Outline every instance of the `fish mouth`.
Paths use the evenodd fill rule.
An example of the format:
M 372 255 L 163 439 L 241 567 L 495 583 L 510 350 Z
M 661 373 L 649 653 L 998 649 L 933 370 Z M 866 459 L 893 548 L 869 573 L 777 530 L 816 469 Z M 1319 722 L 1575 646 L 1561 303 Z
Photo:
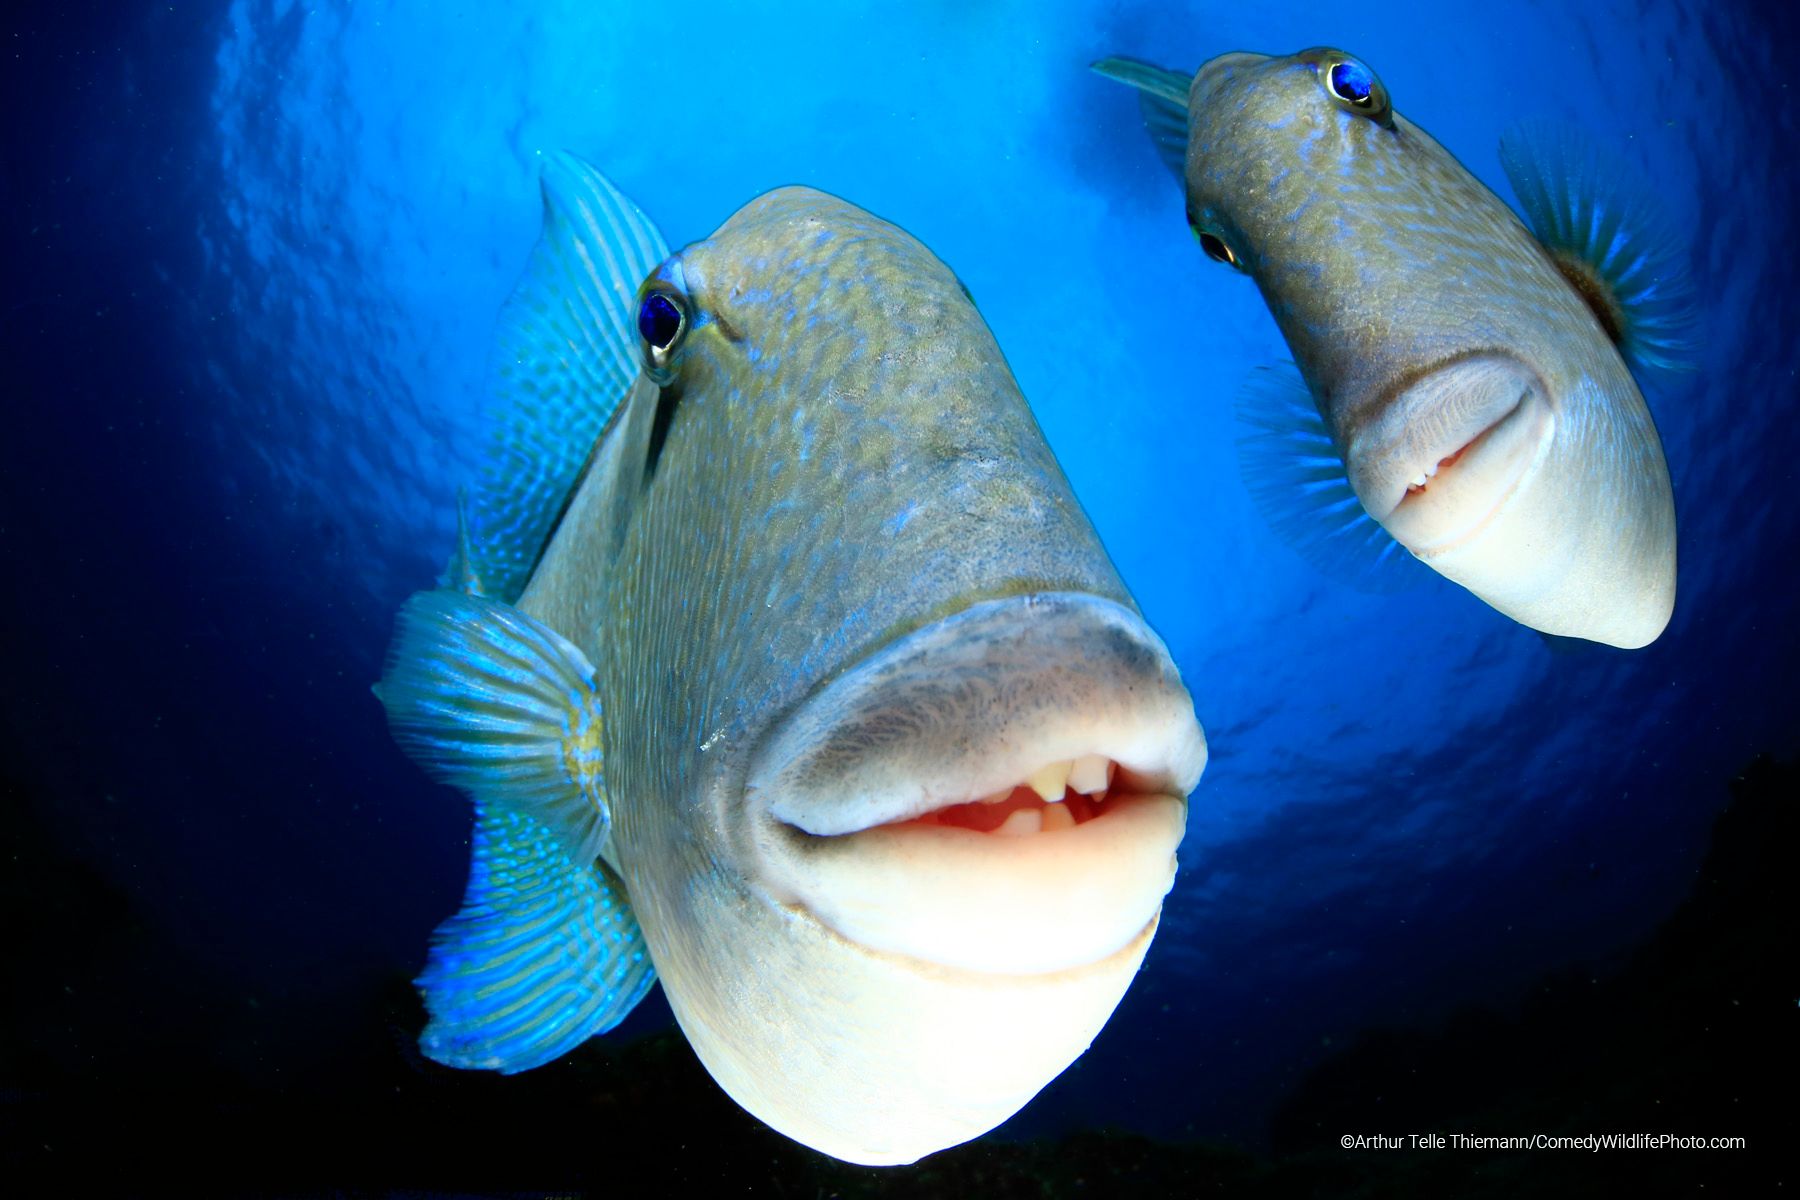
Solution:
M 1352 440 L 1347 458 L 1352 485 L 1368 510 L 1394 538 L 1416 556 L 1427 559 L 1467 544 L 1482 534 L 1524 488 L 1546 456 L 1557 426 L 1555 407 L 1539 375 L 1510 353 L 1479 353 L 1436 365 L 1400 390 L 1378 418 Z
M 865 950 L 987 975 L 1043 975 L 1088 966 L 1121 952 L 1153 927 L 1175 874 L 1174 853 L 1185 829 L 1186 799 L 1204 769 L 1207 745 L 1167 649 L 1137 615 L 1114 601 L 1078 593 L 1040 593 L 980 603 L 903 637 L 833 681 L 801 706 L 756 752 L 746 785 L 752 841 L 761 881 L 774 898 Z

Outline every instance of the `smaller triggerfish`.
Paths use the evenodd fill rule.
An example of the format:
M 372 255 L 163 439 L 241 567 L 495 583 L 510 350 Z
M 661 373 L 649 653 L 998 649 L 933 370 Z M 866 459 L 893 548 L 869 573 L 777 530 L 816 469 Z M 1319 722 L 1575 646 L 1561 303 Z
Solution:
M 439 927 L 420 983 L 429 1016 L 422 1051 L 454 1067 L 516 1072 L 556 1059 L 628 1014 L 656 976 L 697 1055 L 732 1098 L 779 1132 L 858 1164 L 898 1164 L 979 1135 L 1015 1112 L 1091 1043 L 1134 976 L 1156 928 L 1207 747 L 1173 660 L 1139 613 L 1034 421 L 999 348 L 957 276 L 906 232 L 845 202 L 806 188 L 782 188 L 747 204 L 709 238 L 672 254 L 639 210 L 587 164 L 560 155 L 543 170 L 544 231 L 500 326 L 500 436 L 491 468 L 467 499 L 447 585 L 406 603 L 379 694 L 401 745 L 475 799 L 472 860 L 463 909 Z
M 1137 88 L 1147 130 L 1185 188 L 1188 222 L 1206 255 L 1253 277 L 1295 358 L 1298 371 L 1262 371 L 1243 391 L 1240 457 L 1248 485 L 1273 525 L 1316 563 L 1385 582 L 1400 547 L 1513 619 L 1544 632 L 1632 648 L 1651 643 L 1668 624 L 1675 597 L 1677 531 L 1665 454 L 1631 368 L 1679 367 L 1693 300 L 1676 240 L 1642 185 L 1608 155 L 1566 129 L 1532 126 L 1502 137 L 1502 162 L 1532 228 L 1423 130 L 1398 114 L 1377 75 L 1349 53 L 1322 47 L 1283 58 L 1236 52 L 1209 60 L 1191 77 L 1124 58 L 1106 58 L 1094 69 Z

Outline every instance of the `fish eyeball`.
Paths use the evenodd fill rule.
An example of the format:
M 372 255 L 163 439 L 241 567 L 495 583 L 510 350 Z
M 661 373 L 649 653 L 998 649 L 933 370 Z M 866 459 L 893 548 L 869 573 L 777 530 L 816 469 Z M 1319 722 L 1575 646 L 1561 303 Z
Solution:
M 1234 251 L 1220 238 L 1215 234 L 1195 228 L 1194 233 L 1204 253 L 1212 260 L 1235 268 L 1242 269 L 1241 263 Z
M 675 291 L 652 287 L 642 294 L 637 315 L 637 327 L 643 342 L 643 355 L 645 366 L 653 377 L 660 378 L 666 375 L 690 324 L 687 299 Z
M 1326 91 L 1339 105 L 1350 111 L 1385 125 L 1391 121 L 1391 103 L 1385 88 L 1372 70 L 1354 57 L 1333 53 L 1321 59 L 1317 66 L 1319 77 Z

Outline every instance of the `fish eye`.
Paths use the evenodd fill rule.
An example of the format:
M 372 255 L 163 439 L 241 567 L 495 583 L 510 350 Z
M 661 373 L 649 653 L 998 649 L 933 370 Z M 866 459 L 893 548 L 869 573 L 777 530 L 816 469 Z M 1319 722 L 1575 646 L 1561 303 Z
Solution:
M 1327 75 L 1328 86 L 1335 96 L 1345 102 L 1361 108 L 1367 108 L 1372 104 L 1373 82 L 1371 74 L 1361 64 L 1347 61 L 1332 64 Z
M 1234 252 L 1221 238 L 1214 234 L 1195 227 L 1193 231 L 1203 252 L 1214 261 L 1242 270 L 1242 265 Z
M 1245 269 L 1236 254 L 1224 240 L 1215 233 L 1204 227 L 1203 222 L 1206 218 L 1197 216 L 1191 209 L 1187 215 L 1189 229 L 1208 258 L 1241 271 Z
M 666 377 L 674 355 L 688 328 L 689 320 L 685 298 L 675 292 L 654 288 L 643 292 L 637 318 L 637 326 L 644 343 L 644 363 L 652 377 L 660 381 Z
M 1388 125 L 1391 119 L 1391 108 L 1385 88 L 1372 70 L 1356 59 L 1347 57 L 1330 57 L 1318 62 L 1318 71 L 1325 88 L 1338 103 L 1351 111 L 1367 116 L 1381 124 Z
M 1216 236 L 1210 233 L 1201 233 L 1199 237 L 1200 245 L 1210 259 L 1236 267 L 1237 263 L 1236 256 L 1224 242 Z

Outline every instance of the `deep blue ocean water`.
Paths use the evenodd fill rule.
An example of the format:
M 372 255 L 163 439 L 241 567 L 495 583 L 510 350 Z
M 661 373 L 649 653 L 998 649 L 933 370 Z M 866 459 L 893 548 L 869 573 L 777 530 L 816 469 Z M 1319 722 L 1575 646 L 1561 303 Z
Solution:
M 156 1070 L 233 1080 L 239 1098 L 355 1095 L 342 1064 L 394 1032 L 369 1021 L 375 995 L 418 970 L 431 927 L 457 906 L 466 867 L 467 807 L 400 756 L 370 692 L 399 602 L 437 577 L 454 539 L 454 492 L 476 470 L 491 327 L 537 233 L 539 157 L 565 147 L 598 164 L 680 246 L 771 186 L 812 183 L 903 225 L 953 266 L 972 291 L 1119 569 L 1177 658 L 1212 746 L 1159 937 L 1134 988 L 1090 1052 L 1002 1132 L 1024 1138 L 1095 1126 L 1259 1144 L 1268 1115 L 1303 1075 L 1367 1026 L 1427 1026 L 1467 1003 L 1515 1004 L 1543 971 L 1581 962 L 1602 974 L 1668 914 L 1690 886 L 1731 777 L 1758 753 L 1790 758 L 1800 746 L 1796 509 L 1800 114 L 1791 10 L 1648 0 L 1633 4 L 733 4 L 179 4 L 119 15 L 108 6 L 48 6 L 6 19 L 6 292 L 0 311 L 8 421 L 0 529 L 8 553 L 8 793 L 45 877 L 90 879 L 106 936 L 91 939 L 87 911 L 49 895 L 43 971 L 18 962 L 19 1002 L 30 1079 L 12 1091 L 131 1087 Z M 1647 174 L 1688 238 L 1705 317 L 1697 372 L 1647 392 L 1669 458 L 1682 534 L 1675 620 L 1648 650 L 1554 647 L 1439 579 L 1399 595 L 1365 595 L 1325 580 L 1276 538 L 1250 506 L 1236 471 L 1232 400 L 1246 374 L 1288 356 L 1253 284 L 1203 260 L 1127 92 L 1085 69 L 1118 52 L 1188 69 L 1228 48 L 1286 52 L 1322 42 L 1350 49 L 1378 70 L 1398 106 L 1505 197 L 1496 142 L 1512 121 L 1543 116 L 1578 122 Z M 648 1034 L 670 1019 L 656 1000 L 619 1035 Z

